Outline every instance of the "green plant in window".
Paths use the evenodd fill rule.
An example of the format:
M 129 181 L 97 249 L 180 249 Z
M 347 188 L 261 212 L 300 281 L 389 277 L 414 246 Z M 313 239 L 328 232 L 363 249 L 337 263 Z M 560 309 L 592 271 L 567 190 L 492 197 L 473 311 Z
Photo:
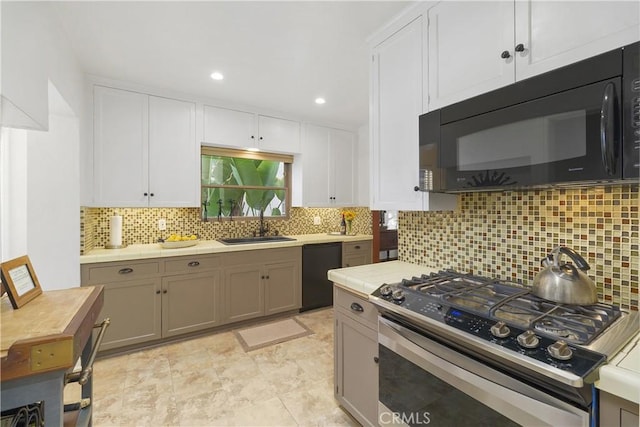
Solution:
M 270 216 L 276 216 L 281 215 L 286 196 L 284 188 L 284 177 L 279 175 L 282 163 L 277 161 L 202 155 L 202 172 L 201 179 L 203 187 L 202 199 L 206 217 L 225 216 L 258 216 L 261 210 L 266 210 L 270 207 Z M 220 202 L 222 202 L 222 212 L 220 212 Z

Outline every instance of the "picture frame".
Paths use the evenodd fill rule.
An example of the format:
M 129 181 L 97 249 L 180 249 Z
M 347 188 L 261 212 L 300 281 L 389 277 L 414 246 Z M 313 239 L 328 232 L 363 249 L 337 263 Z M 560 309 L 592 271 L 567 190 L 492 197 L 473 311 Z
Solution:
M 18 309 L 26 304 L 38 296 L 42 294 L 42 289 L 30 261 L 29 256 L 24 256 L 10 260 L 0 264 L 0 270 L 2 283 L 14 309 Z

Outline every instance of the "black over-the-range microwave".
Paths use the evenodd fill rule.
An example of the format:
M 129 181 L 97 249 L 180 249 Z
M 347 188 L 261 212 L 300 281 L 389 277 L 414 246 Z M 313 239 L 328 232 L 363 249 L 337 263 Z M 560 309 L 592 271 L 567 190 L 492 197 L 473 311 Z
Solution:
M 595 184 L 638 180 L 640 173 L 640 42 L 608 52 L 425 114 L 419 117 L 420 151 L 420 190 L 455 192 L 500 190 L 563 184 Z

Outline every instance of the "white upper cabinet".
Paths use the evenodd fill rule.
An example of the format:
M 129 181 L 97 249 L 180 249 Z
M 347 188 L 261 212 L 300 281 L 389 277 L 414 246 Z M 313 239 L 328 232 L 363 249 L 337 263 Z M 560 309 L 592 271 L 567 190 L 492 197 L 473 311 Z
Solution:
M 199 207 L 199 148 L 195 139 L 195 104 L 123 90 L 94 85 L 94 204 L 98 206 L 117 207 Z
M 299 153 L 301 150 L 301 128 L 299 122 L 290 120 L 266 116 L 262 115 L 258 115 L 258 135 L 257 148 L 266 151 L 272 151 L 290 153 Z
M 428 11 L 429 27 L 428 57 L 429 69 L 429 102 L 428 109 L 432 110 L 514 82 L 514 60 L 513 56 L 514 28 L 514 3 L 505 1 L 481 2 L 456 2 L 440 2 Z
M 242 149 L 255 148 L 266 151 L 289 153 L 300 153 L 300 122 L 242 111 L 204 105 L 204 142 L 213 145 L 238 148 Z
M 149 199 L 149 206 L 166 207 L 172 207 L 199 206 L 199 183 L 200 173 L 199 148 L 195 139 L 195 104 L 161 97 L 149 96 L 149 190 L 154 193 Z
M 330 129 L 329 136 L 329 157 L 330 161 L 329 176 L 329 181 L 333 180 L 333 186 L 329 186 L 333 198 L 331 202 L 343 206 L 355 204 L 354 197 L 354 176 L 357 169 L 355 162 L 355 143 L 356 139 L 354 133 L 336 129 Z
M 254 114 L 242 111 L 228 109 L 208 106 L 204 105 L 204 141 L 214 145 L 226 146 L 240 148 L 255 147 L 254 118 Z
M 373 48 L 371 78 L 372 82 L 371 93 L 371 164 L 370 168 L 371 182 L 371 210 L 422 210 L 422 193 L 413 190 L 419 183 L 419 160 L 418 117 L 423 111 L 423 17 L 419 16 Z
M 148 206 L 148 201 L 148 181 L 148 95 L 99 86 L 94 87 L 94 204 L 108 206 Z
M 515 1 L 515 46 L 522 44 L 523 51 L 516 53 L 516 79 L 519 80 L 570 64 L 624 45 L 640 40 L 640 2 L 636 1 L 533 1 Z
M 304 128 L 304 135 L 301 160 L 301 165 L 294 163 L 294 167 L 297 171 L 295 179 L 300 179 L 302 183 L 301 193 L 295 194 L 293 204 L 297 206 L 314 207 L 349 206 L 354 204 L 355 142 L 355 133 L 321 126 L 306 124 Z
M 427 110 L 433 110 L 581 60 L 636 41 L 640 39 L 640 3 L 633 1 L 548 1 L 519 0 L 515 1 L 441 2 L 428 10 L 429 101 Z

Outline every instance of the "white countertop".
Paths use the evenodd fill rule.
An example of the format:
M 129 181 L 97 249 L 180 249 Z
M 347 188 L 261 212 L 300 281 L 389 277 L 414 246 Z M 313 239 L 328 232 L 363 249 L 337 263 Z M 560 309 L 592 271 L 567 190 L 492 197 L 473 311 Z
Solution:
M 200 241 L 194 246 L 184 248 L 172 249 L 163 248 L 159 243 L 130 245 L 121 249 L 111 249 L 97 248 L 92 250 L 87 254 L 80 256 L 80 264 L 154 258 L 169 257 L 187 255 L 217 253 L 264 249 L 272 248 L 301 246 L 307 244 L 372 240 L 372 235 L 361 234 L 350 236 L 321 233 L 319 234 L 293 235 L 286 235 L 297 240 L 246 244 L 226 245 L 216 240 L 206 240 Z
M 400 261 L 390 261 L 381 263 L 329 270 L 328 273 L 328 279 L 344 288 L 363 294 L 369 294 L 375 290 L 384 283 L 391 283 L 398 282 L 402 279 L 415 275 L 427 274 L 435 271 L 427 267 Z
M 608 364 L 600 368 L 599 373 L 600 378 L 596 383 L 597 388 L 601 390 L 638 404 L 640 404 L 640 332 L 613 358 Z

